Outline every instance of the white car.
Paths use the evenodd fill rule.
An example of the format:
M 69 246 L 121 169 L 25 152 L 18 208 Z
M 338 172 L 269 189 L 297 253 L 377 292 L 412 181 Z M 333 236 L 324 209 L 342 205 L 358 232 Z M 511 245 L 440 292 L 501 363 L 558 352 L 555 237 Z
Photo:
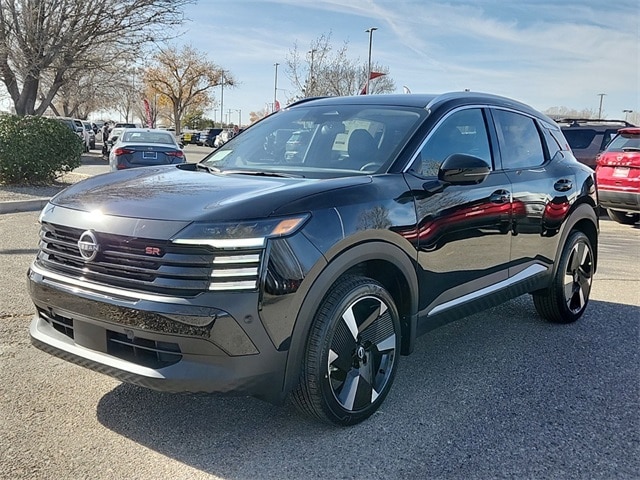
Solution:
M 87 121 L 82 121 L 83 126 L 89 137 L 89 149 L 95 149 L 96 141 L 96 136 L 92 125 L 91 122 Z
M 87 153 L 90 149 L 90 139 L 89 134 L 86 130 L 82 120 L 73 118 L 73 122 L 76 128 L 76 131 L 84 143 L 85 151 Z

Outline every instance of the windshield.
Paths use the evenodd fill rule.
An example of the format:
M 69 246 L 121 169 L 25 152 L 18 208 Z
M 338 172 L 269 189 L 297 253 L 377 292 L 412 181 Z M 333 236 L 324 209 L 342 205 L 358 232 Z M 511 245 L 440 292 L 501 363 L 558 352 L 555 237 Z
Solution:
M 363 105 L 312 106 L 307 105 L 285 110 L 272 115 L 226 143 L 203 160 L 203 164 L 217 171 L 238 171 L 276 173 L 312 178 L 327 178 L 359 174 L 366 175 L 385 171 L 428 113 L 422 109 L 395 106 Z

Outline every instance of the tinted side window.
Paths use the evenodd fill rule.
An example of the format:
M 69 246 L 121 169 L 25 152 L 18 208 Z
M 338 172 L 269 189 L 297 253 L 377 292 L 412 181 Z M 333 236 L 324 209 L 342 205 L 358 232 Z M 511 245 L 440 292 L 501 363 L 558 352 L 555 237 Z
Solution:
M 596 134 L 596 130 L 586 129 L 574 130 L 568 129 L 564 129 L 564 135 L 572 149 L 583 149 L 589 147 L 593 140 Z
M 538 166 L 544 164 L 545 158 L 539 132 L 533 119 L 524 115 L 508 111 L 500 110 L 494 110 L 493 114 L 496 122 L 496 127 L 500 144 L 503 169 L 509 169 L 526 168 Z
M 412 169 L 416 174 L 424 176 L 437 176 L 440 166 L 447 157 L 456 153 L 468 154 L 485 160 L 488 164 L 492 165 L 491 155 L 486 126 L 482 109 L 466 109 L 455 112 L 444 119 L 435 129 L 421 149 Z
M 548 158 L 553 158 L 557 153 L 563 149 L 562 146 L 549 128 L 544 125 L 542 129 L 546 144 L 548 153 L 549 153 Z

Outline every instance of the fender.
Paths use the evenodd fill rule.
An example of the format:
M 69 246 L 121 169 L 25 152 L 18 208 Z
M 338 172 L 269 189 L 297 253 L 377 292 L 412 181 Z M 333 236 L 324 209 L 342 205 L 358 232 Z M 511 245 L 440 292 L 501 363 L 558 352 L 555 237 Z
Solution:
M 557 273 L 558 264 L 568 237 L 571 232 L 574 228 L 576 224 L 584 220 L 591 222 L 596 233 L 599 231 L 599 221 L 595 211 L 594 207 L 587 203 L 581 203 L 575 207 L 565 222 L 563 228 L 559 243 L 562 247 L 557 249 L 556 255 L 553 266 L 553 276 Z M 598 255 L 597 234 L 596 236 L 596 243 L 592 245 L 594 254 L 594 274 L 596 270 Z
M 409 314 L 407 319 L 408 335 L 402 339 L 402 351 L 407 354 L 412 351 L 415 343 L 417 324 L 418 292 L 418 281 L 414 263 L 405 250 L 391 243 L 376 240 L 357 244 L 333 257 L 327 264 L 320 265 L 317 272 L 315 267 L 310 271 L 309 276 L 315 276 L 311 282 L 298 311 L 290 345 L 285 372 L 284 385 L 284 394 L 288 393 L 295 385 L 298 380 L 306 344 L 306 339 L 316 312 L 325 296 L 336 280 L 350 268 L 360 263 L 371 260 L 386 260 L 399 269 L 410 287 L 410 303 Z

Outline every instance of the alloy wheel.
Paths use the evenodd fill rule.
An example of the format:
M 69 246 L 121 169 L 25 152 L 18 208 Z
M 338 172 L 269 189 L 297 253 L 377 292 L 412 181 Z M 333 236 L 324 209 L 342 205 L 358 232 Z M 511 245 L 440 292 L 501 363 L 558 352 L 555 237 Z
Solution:
M 564 285 L 565 299 L 567 306 L 572 313 L 578 313 L 583 309 L 588 300 L 591 286 L 593 271 L 593 260 L 591 250 L 588 244 L 584 242 L 577 242 L 573 247 L 568 261 L 564 279 Z
M 396 352 L 396 333 L 392 316 L 387 304 L 381 299 L 375 296 L 365 296 L 357 299 L 345 309 L 339 320 L 330 345 L 327 362 L 329 381 L 335 399 L 346 411 L 360 411 L 375 402 L 392 375 Z

